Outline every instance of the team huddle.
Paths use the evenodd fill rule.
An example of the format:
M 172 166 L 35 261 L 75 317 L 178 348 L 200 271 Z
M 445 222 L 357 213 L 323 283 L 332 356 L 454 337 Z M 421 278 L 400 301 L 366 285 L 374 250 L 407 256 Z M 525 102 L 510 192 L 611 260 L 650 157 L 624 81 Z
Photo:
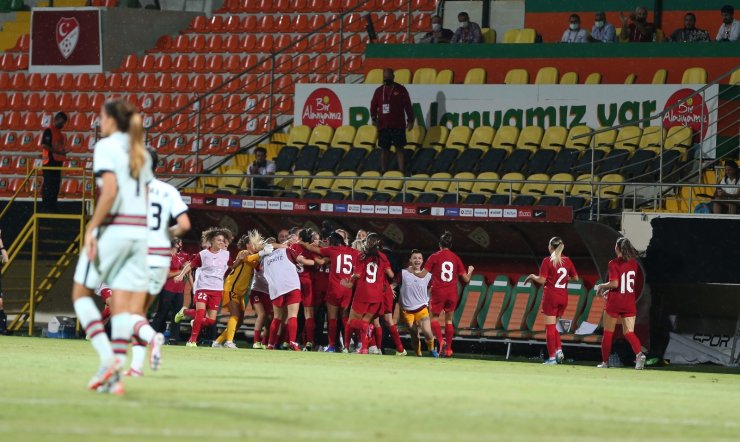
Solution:
M 157 153 L 145 150 L 141 117 L 129 104 L 116 99 L 105 103 L 101 112 L 101 131 L 105 137 L 95 144 L 93 166 L 100 194 L 85 233 L 84 244 L 75 273 L 72 294 L 75 312 L 101 362 L 87 388 L 118 395 L 124 393 L 122 375 L 141 376 L 147 345 L 150 348 L 150 369 L 159 369 L 164 336 L 152 329 L 144 313 L 167 281 L 191 279 L 194 309 L 182 309 L 173 318 L 177 324 L 185 317 L 191 318 L 192 332 L 186 346 L 196 347 L 202 328 L 214 325 L 223 306 L 230 312 L 227 327 L 211 345 L 235 349 L 234 336 L 244 319 L 246 296 L 257 314 L 252 348 L 306 350 L 316 349 L 316 308 L 325 307 L 328 321 L 328 352 L 381 353 L 384 326 L 393 341 L 397 356 L 406 355 L 394 318 L 395 305 L 410 330 L 414 354 L 422 356 L 422 339 L 430 357 L 451 357 L 454 332 L 453 315 L 458 303 L 458 282 L 469 283 L 474 267 L 466 268 L 459 256 L 452 252 L 452 235 L 447 231 L 439 238 L 439 249 L 425 260 L 420 251 L 412 250 L 406 263 L 393 269 L 379 234 L 360 231 L 352 243 L 348 233 L 341 229 L 325 231 L 323 237 L 309 228 L 296 228 L 274 239 L 252 230 L 237 241 L 238 252 L 233 260 L 227 248 L 234 238 L 232 232 L 224 228 L 211 228 L 202 233 L 202 249 L 190 261 L 173 266 L 173 243 L 191 228 L 186 206 L 175 188 L 153 177 Z M 601 367 L 606 368 L 616 321 L 622 318 L 626 338 L 636 354 L 636 368 L 642 369 L 646 360 L 634 331 L 635 309 L 636 253 L 627 238 L 619 238 L 615 250 L 617 257 L 609 263 L 609 281 L 595 287 L 598 294 L 606 297 Z M 541 308 L 545 317 L 548 365 L 562 363 L 564 356 L 556 323 L 567 307 L 567 281 L 579 277 L 572 262 L 563 254 L 564 242 L 555 236 L 549 243 L 550 256 L 544 259 L 538 275 L 529 275 L 527 280 L 544 286 Z M 110 340 L 104 331 L 103 316 L 90 296 L 98 292 L 106 301 L 105 316 L 110 316 Z M 124 373 L 129 344 L 133 343 L 131 367 Z M 300 312 L 304 318 L 302 337 L 298 336 Z

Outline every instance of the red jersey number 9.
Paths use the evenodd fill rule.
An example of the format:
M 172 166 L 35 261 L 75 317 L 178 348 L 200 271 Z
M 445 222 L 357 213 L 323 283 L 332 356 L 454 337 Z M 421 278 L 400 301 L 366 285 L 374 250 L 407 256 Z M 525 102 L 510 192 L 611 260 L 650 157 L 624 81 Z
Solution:
M 366 269 L 366 282 L 370 284 L 372 284 L 376 282 L 377 278 L 377 274 L 378 268 L 377 263 L 373 262 L 371 262 L 367 264 Z

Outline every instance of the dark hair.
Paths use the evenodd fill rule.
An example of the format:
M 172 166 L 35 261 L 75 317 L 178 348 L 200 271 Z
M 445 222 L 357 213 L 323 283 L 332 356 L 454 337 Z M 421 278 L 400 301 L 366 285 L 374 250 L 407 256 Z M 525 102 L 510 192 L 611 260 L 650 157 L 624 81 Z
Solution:
M 574 13 L 575 14 L 571 14 L 569 18 L 574 18 L 578 19 L 579 23 L 580 22 L 580 18 L 579 15 Z
M 439 243 L 440 247 L 445 248 L 451 248 L 452 244 L 452 236 L 451 232 L 447 231 L 445 231 L 441 237 L 440 236 Z
M 731 160 L 726 160 L 725 163 L 725 167 L 729 167 L 735 171 L 737 172 L 739 167 L 738 168 L 738 164 L 735 161 Z
M 379 250 L 381 246 L 382 240 L 379 234 L 372 232 L 370 232 L 365 240 L 365 248 L 364 257 L 373 257 L 378 255 Z
M 344 245 L 344 239 L 340 234 L 336 232 L 332 232 L 328 237 L 329 241 L 330 246 L 339 246 Z
M 247 235 L 242 235 L 237 242 L 237 248 L 240 249 L 240 250 L 245 248 L 245 247 L 249 242 L 249 236 Z
M 617 241 L 616 245 L 619 250 L 621 255 L 623 259 L 627 261 L 637 258 L 638 253 L 632 245 L 630 241 L 625 237 L 620 237 Z
M 684 17 L 685 18 L 689 16 L 690 16 L 696 20 L 696 17 L 694 13 L 692 12 L 687 12 Z
M 299 233 L 299 237 L 303 242 L 310 243 L 312 242 L 313 238 L 314 231 L 310 228 L 303 228 Z
M 61 112 L 57 112 L 54 117 L 55 119 L 60 118 L 64 120 L 66 122 L 68 121 L 68 117 L 65 112 L 59 111 Z
M 458 13 L 458 18 L 462 17 L 460 16 L 466 16 L 464 17 L 469 18 L 469 14 L 467 12 L 463 11 Z
M 180 246 L 182 243 L 182 239 L 178 237 L 175 237 L 171 239 L 171 247 L 177 247 L 178 243 Z
M 411 251 L 409 256 L 413 256 L 415 254 L 422 254 L 422 252 L 420 250 L 416 249 L 412 249 L 412 251 Z
M 208 243 L 212 243 L 212 242 L 217 236 L 222 235 L 226 241 L 231 242 L 233 239 L 233 234 L 230 230 L 226 228 L 216 227 L 212 227 L 203 232 L 202 236 Z
M 106 101 L 103 106 L 104 111 L 109 117 L 113 118 L 119 131 L 128 133 L 130 138 L 129 161 L 129 168 L 132 177 L 138 179 L 140 172 L 146 161 L 147 153 L 144 144 L 144 131 L 141 116 L 132 105 L 125 101 L 118 99 Z
M 330 236 L 334 231 L 335 230 L 331 222 L 327 220 L 326 220 L 322 222 L 320 234 L 321 238 L 329 238 Z
M 735 14 L 734 13 L 734 7 L 731 5 L 724 5 L 720 10 L 721 13 L 727 13 L 731 15 Z
M 256 147 L 254 151 L 255 154 L 260 152 L 265 154 L 265 155 L 267 154 L 267 150 L 263 147 Z
M 153 173 L 155 172 L 158 165 L 158 155 L 155 149 L 154 149 L 150 147 L 150 148 L 147 149 L 151 157 L 152 161 L 152 163 L 151 168 Z

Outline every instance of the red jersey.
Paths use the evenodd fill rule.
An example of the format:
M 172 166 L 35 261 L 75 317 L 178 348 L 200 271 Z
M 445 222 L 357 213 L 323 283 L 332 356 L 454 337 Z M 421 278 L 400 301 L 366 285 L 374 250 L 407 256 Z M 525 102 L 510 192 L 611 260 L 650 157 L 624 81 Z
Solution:
M 549 256 L 543 259 L 540 269 L 539 276 L 546 278 L 543 291 L 543 296 L 550 296 L 567 297 L 567 285 L 569 279 L 576 279 L 578 276 L 575 268 L 571 260 L 563 255 L 561 265 L 554 265 Z
M 355 263 L 359 261 L 359 251 L 346 246 L 329 246 L 320 249 L 320 254 L 325 257 L 331 260 L 329 267 L 329 286 L 333 287 L 340 284 L 341 280 L 350 278 L 353 273 Z
M 355 300 L 367 303 L 379 303 L 383 302 L 385 290 L 390 290 L 387 284 L 386 277 L 386 270 L 391 268 L 389 261 L 385 255 L 378 251 L 378 256 L 372 257 L 365 257 L 365 259 L 359 259 L 354 274 L 359 276 L 356 286 L 355 293 Z
M 179 253 L 171 257 L 169 272 L 180 271 L 189 260 L 188 255 Z M 184 279 L 179 282 L 174 282 L 174 277 L 169 277 L 166 281 L 162 289 L 172 293 L 183 293 L 185 284 Z
M 297 270 L 299 277 L 302 281 L 307 281 L 311 280 L 312 276 L 312 272 L 315 272 L 314 266 L 305 266 L 299 263 L 296 263 Z M 314 259 L 316 255 L 306 249 L 299 243 L 295 243 L 289 247 L 295 252 L 295 256 L 301 255 L 307 259 Z
M 424 269 L 432 274 L 432 280 L 431 287 L 432 293 L 453 292 L 457 293 L 457 283 L 458 277 L 466 274 L 466 270 L 462 261 L 456 254 L 448 249 L 443 249 L 431 255 L 424 264 Z
M 630 297 L 634 300 L 637 294 L 641 293 L 643 283 L 642 274 L 636 260 L 634 259 L 627 261 L 621 258 L 615 258 L 608 263 L 608 277 L 609 281 L 617 281 L 618 285 L 616 289 L 611 289 L 608 294 L 608 298 Z

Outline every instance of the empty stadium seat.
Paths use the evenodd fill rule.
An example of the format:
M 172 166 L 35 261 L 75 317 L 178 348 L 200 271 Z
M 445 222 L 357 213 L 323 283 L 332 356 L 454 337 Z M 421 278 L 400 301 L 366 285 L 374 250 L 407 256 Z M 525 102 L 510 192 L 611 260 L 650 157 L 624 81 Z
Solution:
M 450 131 L 444 146 L 449 149 L 456 149 L 460 151 L 464 151 L 467 147 L 473 131 L 470 127 L 466 126 L 456 126 Z
M 707 74 L 706 70 L 702 67 L 693 67 L 685 70 L 682 77 L 681 84 L 705 84 L 707 81 Z
M 466 74 L 463 84 L 486 84 L 486 73 L 485 69 L 481 68 L 471 68 Z
M 535 79 L 535 84 L 558 84 L 558 72 L 557 68 L 553 67 L 544 67 L 539 69 Z
M 599 73 L 593 73 L 589 74 L 584 82 L 584 84 L 601 84 L 602 79 L 602 75 Z
M 405 85 L 410 84 L 411 80 L 411 73 L 409 69 L 404 68 L 402 69 L 398 69 L 394 71 L 394 81 L 400 84 Z
M 543 137 L 544 131 L 541 127 L 537 126 L 526 126 L 520 133 L 516 145 L 516 149 L 525 149 L 529 150 L 533 152 L 537 150 L 541 143 Z
M 503 40 L 503 43 L 516 43 L 519 35 L 519 29 L 510 29 L 505 32 Z
M 491 147 L 497 149 L 501 149 L 511 153 L 516 146 L 520 131 L 516 126 L 502 126 L 496 131 Z
M 665 69 L 657 69 L 655 73 L 652 80 L 651 84 L 665 84 L 667 79 L 667 70 Z
M 529 76 L 528 72 L 524 69 L 512 69 L 507 72 L 505 77 L 504 84 L 510 85 L 515 84 L 528 84 Z
M 450 69 L 441 69 L 437 74 L 434 80 L 433 84 L 452 84 L 454 81 L 454 72 Z
M 436 69 L 432 68 L 418 68 L 414 73 L 413 77 L 412 84 L 433 84 L 436 77 L 437 73 Z
M 561 77 L 559 83 L 562 84 L 566 84 L 571 85 L 578 84 L 578 74 L 575 72 L 565 72 Z
M 382 84 L 383 80 L 383 70 L 380 68 L 375 68 L 367 72 L 364 83 L 367 84 Z

